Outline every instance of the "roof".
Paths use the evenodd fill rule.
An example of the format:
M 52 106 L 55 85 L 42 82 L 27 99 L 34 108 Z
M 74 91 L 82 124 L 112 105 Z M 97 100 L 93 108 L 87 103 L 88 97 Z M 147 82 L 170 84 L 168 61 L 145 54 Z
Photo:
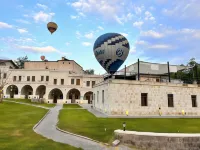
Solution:
M 0 59 L 0 62 L 11 62 L 16 68 L 20 68 L 11 60 Z

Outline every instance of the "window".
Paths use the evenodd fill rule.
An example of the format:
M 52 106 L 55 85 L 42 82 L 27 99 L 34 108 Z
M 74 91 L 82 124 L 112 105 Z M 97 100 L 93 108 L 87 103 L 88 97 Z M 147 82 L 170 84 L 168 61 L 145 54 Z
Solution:
M 21 76 L 19 76 L 19 81 L 21 81 Z
M 168 94 L 168 107 L 174 107 L 173 98 L 173 94 Z
M 64 79 L 61 79 L 61 85 L 64 85 Z
M 76 79 L 76 85 L 80 85 L 80 79 Z
M 46 81 L 49 81 L 49 76 L 46 76 Z
M 5 79 L 7 75 L 8 74 L 4 73 L 3 78 Z
M 90 81 L 87 81 L 86 84 L 88 86 L 90 86 Z
M 35 76 L 32 76 L 32 81 L 35 81 Z
M 102 102 L 104 105 L 104 90 L 102 90 Z
M 13 81 L 16 81 L 16 76 L 13 76 Z
M 27 81 L 30 81 L 30 76 L 27 76 Z
M 196 95 L 191 95 L 192 103 L 192 107 L 197 107 Z
M 148 105 L 147 102 L 147 93 L 141 93 L 141 106 L 147 106 Z
M 99 100 L 99 91 L 97 91 L 97 104 Z
M 57 79 L 54 79 L 54 84 L 57 84 Z
M 95 81 L 92 81 L 92 86 L 94 86 L 95 85 Z
M 44 81 L 44 76 L 41 76 L 41 81 Z
M 160 82 L 161 81 L 157 78 L 156 77 L 156 82 Z
M 71 83 L 73 86 L 74 83 L 74 79 L 71 79 Z

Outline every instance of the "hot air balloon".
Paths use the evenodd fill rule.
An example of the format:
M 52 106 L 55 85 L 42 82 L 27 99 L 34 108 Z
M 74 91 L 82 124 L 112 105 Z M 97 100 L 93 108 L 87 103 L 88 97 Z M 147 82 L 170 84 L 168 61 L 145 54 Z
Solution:
M 97 40 L 95 41 L 93 49 L 95 57 L 100 64 L 106 71 L 112 75 L 117 71 L 124 62 L 126 59 L 129 53 L 130 48 L 128 40 L 122 35 L 117 33 L 106 33 L 97 38 Z
M 42 56 L 40 57 L 43 62 L 45 60 L 45 56 Z
M 56 31 L 58 27 L 56 23 L 52 22 L 49 22 L 47 25 L 48 30 L 52 33 L 51 34 L 55 32 Z

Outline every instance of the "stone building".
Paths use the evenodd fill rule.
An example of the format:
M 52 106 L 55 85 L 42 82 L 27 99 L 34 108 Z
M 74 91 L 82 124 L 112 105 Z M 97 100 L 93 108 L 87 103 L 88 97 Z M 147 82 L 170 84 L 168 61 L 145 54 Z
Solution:
M 73 60 L 69 60 L 62 57 L 62 60 L 54 61 L 31 61 L 25 62 L 23 69 L 18 69 L 16 65 L 10 60 L 0 60 L 0 69 L 7 72 L 0 75 L 3 78 L 8 78 L 7 80 L 8 84 L 4 88 L 3 93 L 4 91 L 4 98 L 18 98 L 37 99 L 42 98 L 48 103 L 91 103 L 93 94 L 92 93 L 92 86 L 99 82 L 103 81 L 103 77 L 99 75 L 88 75 L 84 74 L 83 68 Z

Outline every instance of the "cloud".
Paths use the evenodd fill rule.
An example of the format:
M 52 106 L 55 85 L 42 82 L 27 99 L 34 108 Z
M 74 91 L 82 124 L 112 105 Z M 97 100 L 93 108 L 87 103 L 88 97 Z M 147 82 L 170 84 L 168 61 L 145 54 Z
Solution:
M 14 21 L 25 24 L 30 24 L 30 22 L 22 19 L 17 19 Z
M 147 45 L 148 43 L 148 42 L 141 40 L 137 41 L 134 43 L 137 45 Z
M 82 42 L 82 45 L 85 46 L 90 46 L 93 45 L 89 42 Z
M 80 17 L 78 16 L 70 15 L 71 20 L 72 19 L 76 19 Z
M 8 24 L 4 22 L 0 22 L 0 28 L 13 28 L 13 26 Z
M 77 39 L 79 39 L 83 36 L 82 35 L 79 31 L 76 31 L 75 35 L 76 34 Z
M 51 20 L 52 18 L 55 14 L 56 13 L 44 13 L 43 11 L 39 11 L 41 12 L 36 13 L 33 17 L 36 23 L 37 22 L 45 22 L 45 23 Z
M 128 37 L 128 34 L 126 33 L 119 33 L 125 37 Z
M 149 20 L 154 21 L 155 19 L 152 14 L 148 11 L 146 11 L 145 14 L 145 20 Z
M 136 27 L 141 28 L 141 26 L 145 23 L 142 21 L 138 21 L 137 23 L 137 21 L 133 23 L 133 26 Z
M 154 49 L 171 49 L 173 47 L 171 45 L 163 44 L 154 44 L 156 45 L 152 45 L 147 48 Z
M 140 33 L 142 37 L 143 36 L 155 38 L 160 38 L 164 37 L 164 35 L 155 31 L 151 30 L 145 32 L 143 31 Z
M 98 29 L 103 30 L 104 30 L 104 28 L 100 26 L 98 26 Z
M 136 47 L 132 46 L 130 50 L 130 54 L 132 54 L 136 53 Z
M 144 6 L 134 6 L 134 8 L 135 14 L 140 15 L 145 8 Z
M 70 45 L 70 42 L 68 42 L 64 43 L 68 46 Z
M 80 12 L 79 11 L 78 15 L 70 15 L 70 18 L 73 19 L 78 19 L 83 17 L 87 17 L 86 16 L 84 13 Z
M 27 29 L 17 29 L 20 34 L 27 33 L 28 32 Z
M 121 18 L 119 18 L 116 14 L 115 17 L 114 17 L 117 23 L 122 24 L 120 25 L 124 25 L 124 23 L 123 23 Z
M 45 10 L 49 7 L 46 7 L 48 6 L 38 3 L 36 5 L 41 8 Z
M 84 35 L 86 38 L 91 39 L 94 37 L 93 32 L 89 33 L 88 33 Z

